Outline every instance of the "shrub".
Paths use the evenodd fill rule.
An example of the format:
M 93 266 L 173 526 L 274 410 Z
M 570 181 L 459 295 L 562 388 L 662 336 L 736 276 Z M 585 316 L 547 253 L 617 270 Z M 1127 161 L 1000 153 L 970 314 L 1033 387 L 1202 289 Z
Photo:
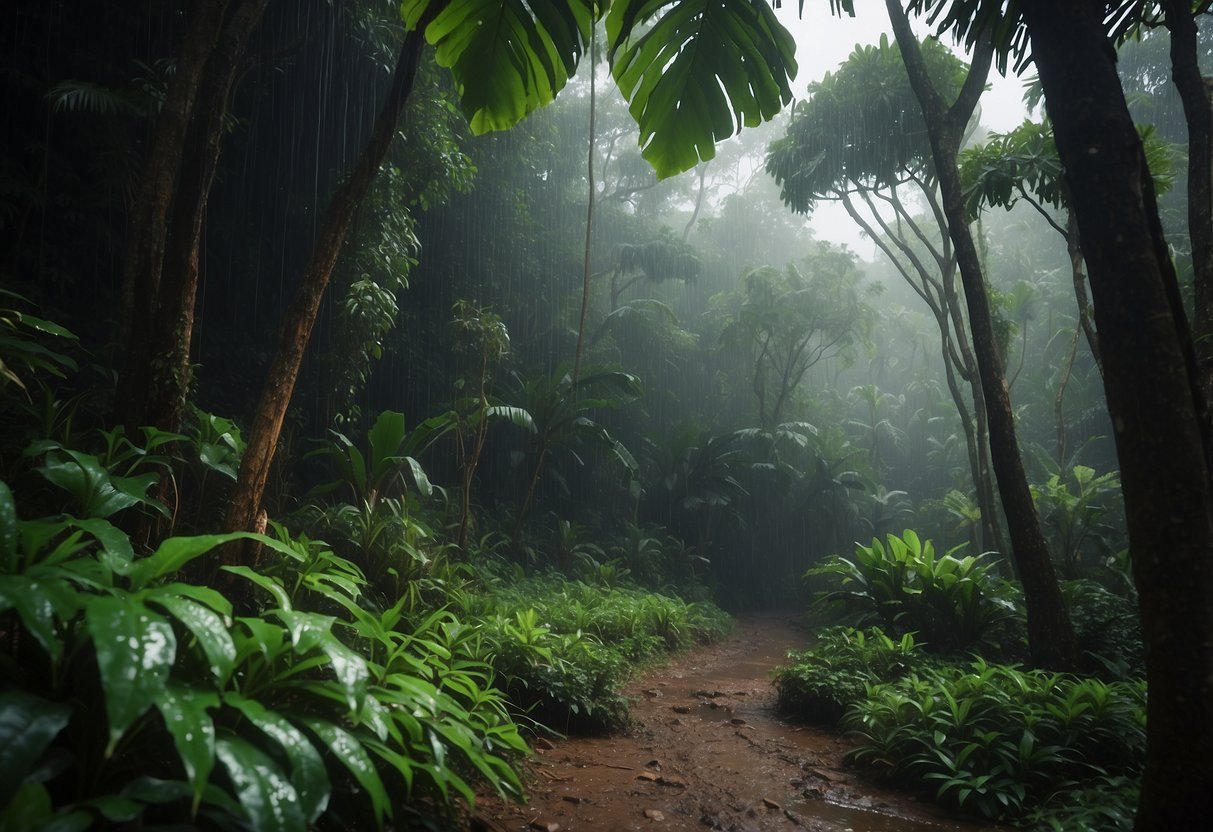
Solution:
M 881 681 L 896 678 L 924 665 L 925 661 L 916 650 L 913 637 L 907 634 L 895 641 L 877 628 L 862 631 L 844 627 L 834 627 L 821 630 L 812 649 L 788 653 L 789 664 L 776 668 L 774 675 L 778 706 L 781 710 L 813 723 L 831 725 L 839 721 L 848 707 L 864 699 L 868 687 Z
M 851 752 L 852 759 L 892 779 L 918 786 L 935 783 L 934 798 L 939 802 L 973 811 L 990 818 L 1015 819 L 1043 805 L 1060 785 L 1080 790 L 1109 776 L 1135 776 L 1145 761 L 1145 683 L 1106 683 L 1101 680 L 990 664 L 978 659 L 968 667 L 943 666 L 914 673 L 892 682 L 870 686 L 866 698 L 851 705 L 843 723 L 861 743 Z
M 167 539 L 153 554 L 137 558 L 127 537 L 104 518 L 20 520 L 9 487 L 0 482 L 0 627 L 6 637 L 0 659 L 11 685 L 0 696 L 0 747 L 6 748 L 0 797 L 0 828 L 84 828 L 95 823 L 199 823 L 219 829 L 307 829 L 331 812 L 357 828 L 381 827 L 400 810 L 451 813 L 459 798 L 473 800 L 472 780 L 483 780 L 503 795 L 519 796 L 522 786 L 508 759 L 527 750 L 473 641 L 450 613 L 435 613 L 423 626 L 399 631 L 400 608 L 377 614 L 360 606 L 361 573 L 321 547 L 288 545 L 268 537 L 238 534 Z M 212 588 L 173 580 L 180 569 L 225 542 L 251 536 L 299 568 L 291 581 L 243 567 L 226 568 L 231 578 L 250 582 L 264 594 L 256 616 L 238 616 L 226 596 Z M 388 797 L 394 792 L 409 797 L 408 803 Z
M 835 555 L 808 572 L 807 576 L 824 576 L 832 586 L 818 596 L 818 605 L 841 615 L 845 622 L 859 626 L 878 625 L 892 635 L 914 632 L 925 646 L 940 651 L 973 649 L 991 641 L 998 627 L 1021 617 L 1008 582 L 998 579 L 993 571 L 995 564 L 987 555 L 958 557 L 950 553 L 937 557 L 931 541 L 921 541 L 915 532 L 907 529 L 900 537 L 889 534 L 886 543 L 874 538 L 871 546 L 856 545 L 854 560 Z

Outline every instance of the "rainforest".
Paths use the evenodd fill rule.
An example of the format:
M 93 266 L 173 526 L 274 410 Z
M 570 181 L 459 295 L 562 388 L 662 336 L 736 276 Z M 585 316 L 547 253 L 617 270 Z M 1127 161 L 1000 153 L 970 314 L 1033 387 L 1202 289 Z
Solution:
M 177 0 L 101 3 L 7 0 L 0 16 L 0 630 L 0 832 L 115 830 L 852 830 L 1193 830 L 1213 816 L 1213 20 L 1205 0 L 808 0 L 493 0 Z

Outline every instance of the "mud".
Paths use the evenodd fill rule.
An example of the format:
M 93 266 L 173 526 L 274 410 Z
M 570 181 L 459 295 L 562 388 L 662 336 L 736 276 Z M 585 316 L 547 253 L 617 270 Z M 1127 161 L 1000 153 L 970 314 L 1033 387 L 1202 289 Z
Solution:
M 902 792 L 882 790 L 842 764 L 849 744 L 834 734 L 785 722 L 777 715 L 769 671 L 783 660 L 787 650 L 804 645 L 807 636 L 789 614 L 759 614 L 740 617 L 734 635 L 717 645 L 680 656 L 634 679 L 625 692 L 632 703 L 633 727 L 625 734 L 607 738 L 570 738 L 539 742 L 535 757 L 526 764 L 530 800 L 523 806 L 507 805 L 488 799 L 482 800 L 473 829 L 542 832 L 691 830 L 853 832 L 975 832 L 1000 828 L 957 819 Z

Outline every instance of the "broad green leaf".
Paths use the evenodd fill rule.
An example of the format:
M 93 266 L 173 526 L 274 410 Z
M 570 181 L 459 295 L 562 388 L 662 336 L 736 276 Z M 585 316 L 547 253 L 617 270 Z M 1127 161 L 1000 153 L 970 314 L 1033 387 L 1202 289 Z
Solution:
M 251 568 L 243 566 L 224 566 L 223 570 L 243 577 L 252 582 L 272 595 L 276 602 L 282 610 L 288 611 L 292 608 L 290 598 L 285 589 L 276 579 L 261 575 Z
M 192 811 L 196 813 L 204 790 L 208 782 L 215 761 L 215 727 L 208 711 L 218 706 L 219 700 L 217 694 L 180 685 L 168 685 L 162 690 L 155 703 L 171 735 L 190 784 L 192 793 Z
M 6 483 L 0 480 L 0 569 L 4 569 L 4 574 L 11 574 L 17 571 L 20 551 L 19 547 L 18 518 L 11 490 Z
M 365 659 L 344 645 L 330 630 L 335 618 L 313 613 L 278 610 L 275 614 L 287 627 L 291 634 L 292 642 L 300 653 L 306 653 L 318 647 L 328 658 L 330 667 L 344 691 L 350 710 L 355 713 L 361 710 L 366 694 L 369 672 Z
M 162 693 L 176 654 L 176 640 L 171 626 L 166 620 L 130 596 L 100 596 L 90 600 L 85 609 L 86 622 L 93 640 L 99 672 L 105 693 L 109 735 L 106 757 L 110 755 L 128 727 L 145 712 Z
M 108 568 L 120 575 L 126 575 L 134 558 L 134 552 L 127 534 L 104 518 L 88 518 L 81 520 L 72 520 L 70 524 L 93 536 L 101 544 L 102 550 L 99 555 Z
M 51 702 L 18 690 L 12 690 L 0 694 L 0 807 L 6 806 L 12 798 L 41 754 L 67 724 L 73 709 L 64 703 Z
M 240 711 L 255 727 L 280 745 L 290 765 L 290 781 L 297 789 L 303 812 L 308 824 L 313 823 L 324 811 L 327 806 L 331 789 L 323 759 L 309 738 L 282 715 L 267 708 L 258 701 L 245 698 L 237 694 L 229 694 L 224 700 L 226 704 Z
M 236 648 L 228 630 L 229 624 L 220 614 L 179 592 L 178 588 L 185 585 L 173 584 L 152 591 L 145 596 L 146 601 L 162 607 L 181 623 L 198 641 L 210 664 L 210 670 L 220 685 L 224 684 L 234 669 L 236 661 Z
M 45 786 L 38 782 L 19 782 L 13 783 L 15 791 L 0 804 L 0 830 L 16 832 L 37 829 L 50 817 L 53 808 L 50 796 Z
M 336 759 L 347 769 L 370 799 L 378 828 L 382 829 L 384 818 L 392 816 L 392 807 L 383 783 L 372 761 L 361 743 L 354 736 L 328 721 L 312 718 L 302 720 L 308 729 L 321 739 Z
M 134 505 L 141 504 L 152 508 L 166 517 L 169 513 L 167 507 L 146 494 L 159 477 L 153 473 L 127 477 L 112 475 L 96 456 L 69 449 L 52 449 L 46 454 L 46 463 L 36 469 L 44 478 L 72 494 L 82 514 L 88 518 L 105 518 Z
M 251 537 L 246 532 L 168 538 L 151 555 L 135 562 L 127 574 L 133 588 L 140 588 L 157 579 L 175 573 L 191 561 L 223 544 L 239 539 Z
M 375 482 L 395 468 L 395 463 L 391 461 L 396 455 L 406 435 L 405 419 L 404 414 L 396 411 L 383 411 L 367 434 L 371 452 L 370 465 L 370 481 Z
M 12 608 L 16 611 L 26 629 L 51 657 L 52 664 L 57 666 L 63 654 L 64 644 L 55 627 L 56 618 L 66 620 L 74 616 L 81 603 L 79 594 L 67 581 L 55 578 L 35 579 L 24 576 L 7 576 L 0 579 L 0 610 Z
M 590 0 L 454 0 L 445 4 L 425 29 L 426 40 L 436 48 L 435 57 L 438 64 L 451 70 L 464 113 L 475 134 L 511 128 L 530 113 L 552 101 L 576 69 L 589 41 L 594 3 Z M 402 9 L 407 28 L 414 29 L 440 5 L 440 0 L 403 0 Z
M 140 818 L 145 808 L 144 804 L 125 796 L 117 795 L 104 795 L 83 802 L 77 805 L 97 810 L 104 819 L 114 823 L 129 823 Z M 90 821 L 84 828 L 93 825 Z
M 295 832 L 307 826 L 298 793 L 291 781 L 268 755 L 248 742 L 235 737 L 220 737 L 216 743 L 216 755 L 226 770 L 234 788 L 236 796 L 244 810 L 249 826 L 257 832 Z
M 607 30 L 613 74 L 640 128 L 642 153 L 661 179 L 679 173 L 715 156 L 715 144 L 746 126 L 753 126 L 770 119 L 793 98 L 790 83 L 797 71 L 793 40 L 764 0 L 615 0 L 607 16 Z

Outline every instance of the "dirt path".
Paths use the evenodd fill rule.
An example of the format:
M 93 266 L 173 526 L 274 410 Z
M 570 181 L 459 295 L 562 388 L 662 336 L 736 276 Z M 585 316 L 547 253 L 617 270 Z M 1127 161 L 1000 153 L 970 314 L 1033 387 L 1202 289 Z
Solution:
M 524 806 L 482 803 L 480 829 L 538 832 L 657 830 L 811 830 L 815 832 L 976 832 L 984 827 L 951 819 L 932 806 L 871 786 L 841 766 L 847 744 L 827 733 L 784 723 L 777 716 L 768 671 L 783 660 L 787 649 L 803 645 L 806 636 L 786 613 L 741 616 L 733 636 L 718 645 L 686 654 L 639 677 L 626 690 L 632 705 L 633 727 L 627 734 L 608 738 L 574 738 L 554 741 L 528 763 L 530 802 Z

